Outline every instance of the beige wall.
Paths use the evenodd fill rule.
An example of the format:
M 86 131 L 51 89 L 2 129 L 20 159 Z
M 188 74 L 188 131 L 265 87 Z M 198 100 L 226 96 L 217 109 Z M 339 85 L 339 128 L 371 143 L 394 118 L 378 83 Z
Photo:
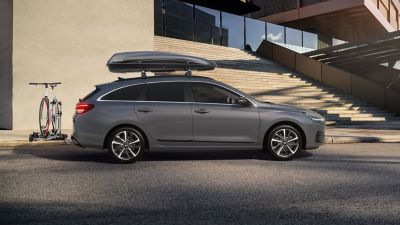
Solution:
M 0 129 L 8 129 L 12 128 L 12 1 L 8 0 L 0 0 Z
M 115 80 L 118 75 L 109 73 L 106 66 L 107 60 L 113 53 L 123 51 L 152 50 L 154 33 L 153 18 L 153 0 L 147 0 L 21 0 L 14 0 L 14 9 L 13 68 L 13 77 L 14 83 L 13 96 L 13 129 L 33 129 L 38 127 L 38 106 L 42 93 L 42 88 L 29 86 L 27 82 L 61 81 L 62 85 L 56 88 L 57 97 L 63 101 L 63 128 L 71 128 L 75 103 L 82 97 L 93 89 L 95 84 Z

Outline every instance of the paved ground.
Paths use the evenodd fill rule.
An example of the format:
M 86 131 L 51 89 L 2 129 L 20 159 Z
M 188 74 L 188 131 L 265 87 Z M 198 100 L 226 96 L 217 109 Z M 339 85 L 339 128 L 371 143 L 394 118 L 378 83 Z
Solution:
M 325 143 L 329 144 L 346 143 L 361 143 L 365 142 L 374 143 L 400 143 L 400 124 L 392 122 L 393 123 L 387 123 L 368 125 L 348 126 L 340 127 L 336 127 L 326 126 L 326 134 Z M 0 130 L 0 150 L 6 148 L 14 146 L 24 145 L 28 143 L 28 135 L 33 132 L 29 130 Z M 54 144 L 54 141 L 41 141 L 30 143 L 34 145 L 50 144 Z M 72 130 L 63 130 L 63 134 L 64 133 L 70 136 Z
M 343 144 L 339 145 L 326 145 L 319 149 L 302 153 L 297 159 L 287 162 L 272 161 L 265 154 L 255 151 L 183 152 L 154 152 L 146 155 L 144 159 L 134 164 L 122 165 L 110 162 L 107 154 L 97 150 L 81 149 L 70 145 L 18 147 L 12 151 L 0 151 L 0 224 L 182 224 L 394 224 L 400 224 L 400 144 Z

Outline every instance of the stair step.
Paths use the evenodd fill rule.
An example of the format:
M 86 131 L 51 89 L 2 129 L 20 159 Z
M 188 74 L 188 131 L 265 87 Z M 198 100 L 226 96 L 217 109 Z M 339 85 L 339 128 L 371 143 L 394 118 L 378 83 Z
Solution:
M 261 58 L 253 53 L 235 48 L 214 45 L 157 36 L 154 37 L 155 49 L 163 51 L 174 52 L 202 57 L 217 61 L 218 67 L 212 71 L 196 71 L 193 75 L 205 76 L 230 85 L 246 93 L 250 94 L 261 101 L 267 101 L 278 103 L 289 104 L 315 110 L 326 118 L 326 125 L 338 125 L 376 123 L 399 120 L 393 113 L 388 113 L 378 107 L 371 106 L 367 103 L 352 96 L 344 94 L 331 87 L 329 87 L 301 74 L 269 60 Z

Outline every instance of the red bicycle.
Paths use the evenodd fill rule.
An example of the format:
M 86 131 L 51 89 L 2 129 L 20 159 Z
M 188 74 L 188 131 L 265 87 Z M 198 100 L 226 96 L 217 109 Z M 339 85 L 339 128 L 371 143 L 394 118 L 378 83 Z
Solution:
M 62 105 L 61 101 L 58 101 L 55 95 L 54 90 L 56 86 L 61 84 L 61 82 L 56 82 L 50 83 L 44 82 L 46 83 L 29 83 L 29 85 L 36 85 L 34 86 L 43 85 L 44 87 L 44 93 L 40 103 L 39 112 L 39 120 L 40 134 L 42 138 L 47 138 L 51 136 L 57 137 L 61 135 L 61 127 Z M 50 94 L 51 100 L 50 102 L 49 96 Z M 48 90 L 50 86 L 51 90 Z M 51 124 L 51 130 L 49 129 Z

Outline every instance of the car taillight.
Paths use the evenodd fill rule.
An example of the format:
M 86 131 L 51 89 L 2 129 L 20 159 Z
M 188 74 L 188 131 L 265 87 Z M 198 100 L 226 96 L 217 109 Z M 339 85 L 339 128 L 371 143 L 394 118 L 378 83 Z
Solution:
M 93 108 L 94 108 L 94 105 L 93 104 L 89 104 L 84 102 L 80 102 L 76 104 L 76 112 L 77 114 L 81 114 L 85 113 L 89 111 Z

